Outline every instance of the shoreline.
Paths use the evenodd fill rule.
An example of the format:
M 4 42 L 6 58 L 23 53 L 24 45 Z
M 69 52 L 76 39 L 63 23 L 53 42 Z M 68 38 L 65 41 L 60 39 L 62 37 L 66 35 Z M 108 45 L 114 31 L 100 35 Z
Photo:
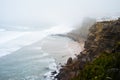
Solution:
M 42 41 L 44 42 L 40 42 L 43 44 L 41 46 L 43 50 L 44 51 L 50 54 L 55 60 L 58 68 L 55 68 L 58 70 L 51 71 L 45 74 L 45 77 L 49 77 L 50 79 L 50 75 L 52 80 L 54 78 L 52 77 L 58 76 L 56 75 L 60 72 L 59 71 L 63 65 L 65 65 L 69 57 L 75 58 L 79 53 L 80 52 L 83 50 L 84 43 L 79 43 L 75 41 L 70 39 L 71 38 L 65 37 L 61 37 L 63 36 L 54 35 L 56 36 L 50 36 L 46 38 L 43 40 Z M 49 76 L 46 75 L 49 74 Z
M 68 61 L 66 60 L 70 57 L 74 57 L 73 58 L 77 55 L 75 54 L 79 54 L 79 51 L 80 53 L 83 49 L 84 43 L 79 43 L 75 41 L 70 39 L 71 38 L 66 37 L 56 36 L 52 36 L 48 37 L 46 38 L 48 39 L 44 38 L 46 39 L 42 41 L 44 42 L 40 42 L 43 44 L 40 46 L 44 48 L 41 48 L 55 58 L 58 57 L 59 57 L 58 60 L 59 58 L 58 62 L 60 62 L 57 64 L 62 63 L 63 63 L 63 65 Z M 64 62 L 61 62 L 61 60 L 62 58 L 63 60 L 62 61 Z
M 120 19 L 116 20 L 106 21 L 101 22 L 97 22 L 92 26 L 91 27 L 89 30 L 90 32 L 88 34 L 87 40 L 85 42 L 84 48 L 85 48 L 82 52 L 78 53 L 80 54 L 75 56 L 77 57 L 73 59 L 71 58 L 72 57 L 68 58 L 66 65 L 62 66 L 62 68 L 58 71 L 60 71 L 56 77 L 54 77 L 58 80 L 69 80 L 73 79 L 74 80 L 79 80 L 77 79 L 81 80 L 80 74 L 84 73 L 85 72 L 81 72 L 84 68 L 87 63 L 90 63 L 95 60 L 93 59 L 98 59 L 101 54 L 99 54 L 104 52 L 106 53 L 119 52 L 120 45 L 119 47 L 119 45 L 120 37 L 118 37 L 119 35 L 120 29 L 119 25 L 120 27 Z M 114 50 L 116 46 L 115 47 L 117 41 L 118 45 L 117 43 L 118 47 Z M 83 80 L 85 80 L 89 77 L 85 77 L 87 78 Z M 93 79 L 92 76 L 91 78 Z M 102 40 L 102 44 L 101 42 Z M 89 67 L 89 64 L 88 65 Z

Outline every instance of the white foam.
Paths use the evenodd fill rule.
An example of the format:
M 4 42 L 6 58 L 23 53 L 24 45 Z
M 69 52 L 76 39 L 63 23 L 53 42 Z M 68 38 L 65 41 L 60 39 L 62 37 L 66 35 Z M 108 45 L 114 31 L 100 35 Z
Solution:
M 49 69 L 52 70 L 57 70 L 57 64 L 56 63 L 52 63 L 49 65 Z
M 45 73 L 44 76 L 45 80 L 53 80 L 55 76 L 59 73 L 59 68 L 55 61 L 55 58 L 53 62 L 50 62 L 50 63 L 48 67 L 50 71 Z M 52 75 L 52 71 L 53 72 L 56 71 L 56 74 Z
M 10 54 L 10 53 L 15 51 L 21 48 L 19 47 L 13 47 L 9 48 L 1 48 L 0 51 L 0 57 Z
M 0 34 L 0 57 L 4 56 L 13 52 L 23 47 L 24 46 L 30 45 L 42 39 L 48 35 L 51 34 L 60 34 L 68 32 L 72 30 L 74 28 L 67 27 L 69 26 L 59 25 L 61 26 L 56 26 L 46 30 L 42 31 L 29 31 L 25 32 L 17 31 L 1 31 Z M 36 49 L 41 49 L 40 47 L 36 47 Z
M 8 41 L 16 38 L 23 35 L 25 33 L 23 32 L 11 31 L 1 31 L 0 34 L 0 44 L 2 44 L 8 42 Z
M 42 32 L 36 31 L 38 32 L 22 32 L 10 31 L 6 31 L 4 32 L 0 32 L 0 57 L 4 56 L 13 52 L 23 47 L 24 46 L 30 45 L 44 38 L 46 35 L 45 33 L 41 31 Z

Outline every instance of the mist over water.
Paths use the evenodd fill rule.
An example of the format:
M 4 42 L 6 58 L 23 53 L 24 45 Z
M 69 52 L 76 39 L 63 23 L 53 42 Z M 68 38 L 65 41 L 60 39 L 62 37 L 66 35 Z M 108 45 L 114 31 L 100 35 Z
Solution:
M 58 26 L 54 26 L 49 28 L 36 30 L 24 30 L 19 29 L 9 30 L 1 30 L 0 33 L 0 64 L 0 79 L 3 80 L 50 80 L 52 79 L 51 74 L 52 71 L 58 71 L 58 64 L 62 62 L 66 62 L 66 61 L 69 56 L 66 56 L 66 55 L 72 51 L 69 51 L 70 48 L 67 48 L 66 45 L 72 41 L 66 38 L 54 37 L 53 37 L 49 35 L 56 34 L 65 34 L 73 29 L 71 26 L 71 28 L 64 25 L 60 25 Z M 48 50 L 50 49 L 53 51 L 55 51 L 55 53 Z M 64 56 L 65 56 L 63 59 L 61 59 L 63 55 Z M 62 30 L 64 26 L 65 30 Z M 56 56 L 52 56 L 55 54 L 56 54 Z M 58 60 L 54 59 L 56 58 L 60 60 Z M 58 47 L 55 49 L 54 47 Z M 61 47 L 65 46 L 64 48 Z M 62 42 L 61 43 L 61 44 L 58 43 Z M 52 38 L 52 40 L 50 39 Z M 51 47 L 49 47 L 50 45 Z M 62 55 L 59 55 L 60 54 Z
M 56 70 L 58 73 L 59 65 L 58 67 L 59 62 L 64 64 L 66 62 L 67 58 L 71 56 L 74 57 L 74 53 L 75 54 L 79 53 L 82 50 L 83 46 L 82 46 L 70 39 L 65 37 L 55 36 L 51 36 L 49 35 L 56 34 L 73 34 L 72 38 L 73 37 L 78 38 L 78 35 L 79 36 L 86 39 L 89 27 L 95 23 L 97 21 L 107 20 L 114 19 L 118 18 L 120 15 L 120 4 L 119 6 L 120 1 L 118 0 L 93 0 L 91 1 L 85 0 L 35 0 L 0 0 L 0 80 L 52 80 L 53 77 L 49 77 L 51 76 L 51 72 Z

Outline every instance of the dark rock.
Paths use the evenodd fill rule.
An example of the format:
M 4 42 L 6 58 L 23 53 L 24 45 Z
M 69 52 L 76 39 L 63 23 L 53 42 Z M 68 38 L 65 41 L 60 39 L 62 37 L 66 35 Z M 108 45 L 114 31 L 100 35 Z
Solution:
M 78 56 L 77 54 L 77 59 L 72 59 L 71 56 L 68 60 L 66 65 L 61 69 L 60 68 L 60 73 L 56 76 L 58 80 L 70 80 L 78 75 L 78 72 L 83 69 L 86 63 L 91 62 L 95 59 L 93 58 L 95 58 L 99 57 L 100 53 L 104 52 L 108 53 L 115 52 L 120 52 L 120 45 L 119 46 L 115 47 L 116 42 L 118 42 L 119 40 L 119 45 L 120 43 L 120 17 L 118 20 L 110 21 L 97 22 L 97 23 L 92 26 L 89 30 L 89 35 L 88 33 L 87 40 L 85 42 L 84 48 L 85 48 Z M 73 33 L 72 37 L 78 41 L 80 40 L 78 40 L 80 36 L 74 37 L 75 36 Z M 118 69 L 112 69 L 109 71 L 115 71 Z
M 53 75 L 58 74 L 56 73 L 58 72 L 54 71 L 50 73 Z
M 70 57 L 67 61 L 67 65 L 72 64 L 72 58 Z

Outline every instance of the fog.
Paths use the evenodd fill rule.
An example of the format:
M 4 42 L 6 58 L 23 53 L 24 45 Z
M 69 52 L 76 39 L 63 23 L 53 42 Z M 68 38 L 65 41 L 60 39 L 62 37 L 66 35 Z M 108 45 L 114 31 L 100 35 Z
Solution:
M 76 24 L 81 22 L 84 17 L 99 18 L 105 17 L 120 16 L 120 4 L 119 6 L 120 0 L 0 0 L 0 26 L 7 25 L 16 26 L 21 26 L 25 27 L 26 26 L 33 27 L 31 26 L 36 27 L 51 26 L 65 24 Z

